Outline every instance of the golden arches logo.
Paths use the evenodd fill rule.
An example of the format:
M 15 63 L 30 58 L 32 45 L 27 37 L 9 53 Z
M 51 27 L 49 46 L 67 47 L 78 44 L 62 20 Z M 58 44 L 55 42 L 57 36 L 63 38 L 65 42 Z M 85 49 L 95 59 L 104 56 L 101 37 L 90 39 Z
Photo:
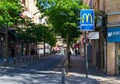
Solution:
M 88 22 L 90 18 L 90 23 L 93 23 L 93 19 L 91 14 L 85 14 L 87 13 L 83 14 L 82 19 L 82 23 L 86 22 L 84 21 Z M 85 18 L 86 16 L 86 20 Z

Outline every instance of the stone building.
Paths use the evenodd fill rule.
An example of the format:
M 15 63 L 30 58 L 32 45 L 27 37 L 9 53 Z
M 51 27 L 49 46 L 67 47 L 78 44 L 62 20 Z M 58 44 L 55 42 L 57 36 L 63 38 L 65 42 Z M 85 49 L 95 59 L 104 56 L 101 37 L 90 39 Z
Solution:
M 120 75 L 120 7 L 119 3 L 120 5 L 120 0 L 114 0 L 116 1 L 112 0 L 106 0 L 106 7 L 107 23 L 107 66 L 106 64 L 107 68 L 107 73 L 113 75 Z
M 112 75 L 120 75 L 120 8 L 119 3 L 120 5 L 120 0 L 115 0 L 117 1 L 111 0 L 92 0 L 92 3 L 91 8 L 92 8 L 96 11 L 98 11 L 102 13 L 102 18 L 100 22 L 98 22 L 98 26 L 96 23 L 96 26 L 95 31 L 97 31 L 101 34 L 100 35 L 98 40 L 92 40 L 92 56 L 93 60 L 92 61 L 94 65 L 105 72 L 106 73 Z M 102 24 L 100 27 L 101 22 Z
M 89 37 L 89 33 L 94 32 L 92 33 L 96 32 L 99 33 L 99 38 L 97 39 L 89 39 L 90 45 L 92 49 L 90 49 L 92 53 L 92 56 L 90 58 L 92 59 L 92 63 L 98 68 L 104 71 L 105 73 L 106 71 L 106 23 L 105 25 L 106 20 L 105 7 L 105 0 L 84 0 L 84 3 L 90 6 L 91 9 L 94 9 L 95 13 L 95 17 L 98 19 L 95 19 L 95 27 L 94 31 L 89 31 L 88 34 Z M 88 49 L 87 51 L 89 51 Z

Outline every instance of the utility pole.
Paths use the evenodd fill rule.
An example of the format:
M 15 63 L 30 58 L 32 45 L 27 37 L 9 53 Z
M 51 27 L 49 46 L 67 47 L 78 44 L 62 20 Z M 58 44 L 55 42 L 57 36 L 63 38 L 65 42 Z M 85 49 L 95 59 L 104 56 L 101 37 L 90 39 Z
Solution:
M 80 30 L 84 31 L 85 35 L 85 37 L 84 42 L 85 40 L 84 44 L 85 44 L 84 48 L 84 52 L 86 60 L 86 64 L 85 62 L 86 66 L 86 78 L 88 78 L 88 60 L 87 53 L 87 49 L 86 42 L 87 44 L 86 37 L 86 31 L 94 31 L 94 24 L 95 26 L 94 21 L 94 15 L 95 17 L 94 10 L 92 9 L 84 9 L 80 10 L 80 19 L 81 17 L 80 24 Z
M 86 62 L 85 65 L 86 63 L 86 70 L 85 68 L 86 72 L 86 78 L 88 78 L 88 62 L 87 51 L 87 47 L 86 43 L 87 45 L 86 36 L 86 30 L 85 33 L 85 37 L 84 41 L 85 39 L 85 44 L 84 49 L 85 47 L 84 52 L 84 53 L 86 60 L 85 58 Z

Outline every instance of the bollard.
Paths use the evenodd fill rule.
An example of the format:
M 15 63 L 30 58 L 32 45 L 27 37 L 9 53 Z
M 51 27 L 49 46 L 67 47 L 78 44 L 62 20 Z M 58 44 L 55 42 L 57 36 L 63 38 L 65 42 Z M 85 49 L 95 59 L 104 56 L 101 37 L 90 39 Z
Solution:
M 22 56 L 22 62 L 24 62 L 24 58 Z
M 5 59 L 4 60 L 4 65 L 8 65 L 9 64 L 9 60 Z
M 26 61 L 28 61 L 28 57 L 26 57 Z
M 65 84 L 65 68 L 62 68 L 62 79 L 61 77 L 62 84 Z
M 32 56 L 30 56 L 30 62 L 32 60 Z
M 29 61 L 31 61 L 31 56 L 29 56 Z
M 32 60 L 34 60 L 34 57 L 32 55 Z
M 16 58 L 13 58 L 13 64 L 16 64 Z
M 34 61 L 34 57 L 33 55 L 33 59 Z

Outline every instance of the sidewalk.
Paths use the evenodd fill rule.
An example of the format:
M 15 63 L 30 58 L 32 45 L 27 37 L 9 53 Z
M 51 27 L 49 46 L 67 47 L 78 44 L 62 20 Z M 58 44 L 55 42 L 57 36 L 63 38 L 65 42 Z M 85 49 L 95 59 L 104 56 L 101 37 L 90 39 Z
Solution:
M 85 62 L 85 57 L 79 56 L 71 56 L 71 68 L 68 68 L 68 70 L 69 72 L 67 76 L 66 76 L 66 84 L 120 84 L 120 77 L 115 76 L 111 76 L 107 75 L 102 71 L 98 69 L 93 65 L 91 65 L 93 64 L 89 62 L 88 65 L 88 78 L 86 78 L 85 65 L 86 67 Z M 69 83 L 67 83 L 68 82 L 69 80 Z

